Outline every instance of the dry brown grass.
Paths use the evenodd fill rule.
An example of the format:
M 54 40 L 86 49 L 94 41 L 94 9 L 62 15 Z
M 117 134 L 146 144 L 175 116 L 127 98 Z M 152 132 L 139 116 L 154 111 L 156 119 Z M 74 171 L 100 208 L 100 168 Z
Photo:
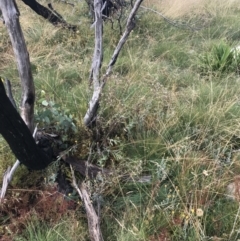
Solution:
M 238 4 L 238 0 L 230 0 L 226 1 L 218 0 L 181 0 L 182 1 L 176 0 L 145 0 L 145 6 L 154 8 L 158 11 L 160 11 L 169 17 L 176 18 L 186 15 L 199 14 L 203 14 L 207 12 L 209 12 L 214 13 L 214 12 L 228 9 L 233 6 Z

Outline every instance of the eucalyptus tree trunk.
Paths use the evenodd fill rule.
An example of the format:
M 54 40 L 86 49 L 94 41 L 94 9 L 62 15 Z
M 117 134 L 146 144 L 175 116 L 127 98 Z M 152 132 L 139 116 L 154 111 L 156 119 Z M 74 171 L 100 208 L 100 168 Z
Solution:
M 31 132 L 33 132 L 34 128 L 34 111 L 35 93 L 35 89 L 31 70 L 29 56 L 23 34 L 20 26 L 19 19 L 20 14 L 18 10 L 17 6 L 14 0 L 0 0 L 0 8 L 2 12 L 3 18 L 9 34 L 17 63 L 18 70 L 21 82 L 22 90 L 22 94 L 20 108 L 20 112 L 21 116 Z

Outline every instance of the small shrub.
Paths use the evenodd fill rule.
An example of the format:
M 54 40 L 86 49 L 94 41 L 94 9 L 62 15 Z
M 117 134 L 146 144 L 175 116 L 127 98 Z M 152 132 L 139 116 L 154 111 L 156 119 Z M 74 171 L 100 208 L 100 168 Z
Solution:
M 233 72 L 237 72 L 239 71 L 240 63 L 240 56 L 237 48 L 233 48 L 229 45 L 223 42 L 219 43 L 221 44 L 215 45 L 214 45 L 210 52 L 205 53 L 201 56 L 200 57 L 200 68 L 202 73 L 206 74 L 210 72 L 227 73 Z
M 64 112 L 59 105 L 58 105 L 53 101 L 47 101 L 46 99 L 42 99 L 39 101 L 41 104 L 41 111 L 36 110 L 36 121 L 49 127 L 51 127 L 57 131 L 58 132 L 65 134 L 67 134 L 69 131 L 75 133 L 78 131 L 74 122 L 73 116 L 66 111 Z

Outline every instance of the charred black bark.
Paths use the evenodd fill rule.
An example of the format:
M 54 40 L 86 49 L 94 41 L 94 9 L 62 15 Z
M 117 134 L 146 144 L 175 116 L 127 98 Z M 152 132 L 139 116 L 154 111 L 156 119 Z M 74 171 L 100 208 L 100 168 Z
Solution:
M 51 23 L 56 26 L 56 25 L 60 25 L 74 31 L 76 31 L 77 27 L 75 25 L 71 25 L 66 22 L 59 13 L 58 13 L 53 9 L 51 4 L 49 4 L 49 9 L 40 4 L 35 0 L 21 0 L 39 15 L 46 19 Z
M 43 169 L 48 166 L 52 159 L 46 155 L 36 144 L 34 140 L 30 131 L 24 122 L 15 108 L 10 101 L 6 94 L 4 86 L 1 80 L 0 83 L 0 133 L 7 142 L 17 159 L 23 164 L 30 169 L 39 170 Z
M 124 6 L 125 6 L 125 1 L 121 0 L 102 0 L 102 5 L 104 6 L 102 10 L 102 16 L 103 20 L 105 20 L 109 18 L 113 13 L 117 11 Z M 94 20 L 94 0 L 86 0 L 87 4 L 88 4 L 91 15 L 91 16 Z

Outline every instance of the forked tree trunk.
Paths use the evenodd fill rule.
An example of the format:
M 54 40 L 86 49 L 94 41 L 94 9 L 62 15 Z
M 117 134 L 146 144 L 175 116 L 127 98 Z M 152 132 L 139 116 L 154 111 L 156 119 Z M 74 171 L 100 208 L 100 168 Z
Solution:
M 26 124 L 32 133 L 34 129 L 34 110 L 35 94 L 35 90 L 31 70 L 29 56 L 19 21 L 19 16 L 20 14 L 17 8 L 17 6 L 14 0 L 0 0 L 0 8 L 2 11 L 3 18 L 9 34 L 14 52 L 17 63 L 18 70 L 21 82 L 22 90 L 22 96 L 21 100 L 20 109 L 21 115 Z

